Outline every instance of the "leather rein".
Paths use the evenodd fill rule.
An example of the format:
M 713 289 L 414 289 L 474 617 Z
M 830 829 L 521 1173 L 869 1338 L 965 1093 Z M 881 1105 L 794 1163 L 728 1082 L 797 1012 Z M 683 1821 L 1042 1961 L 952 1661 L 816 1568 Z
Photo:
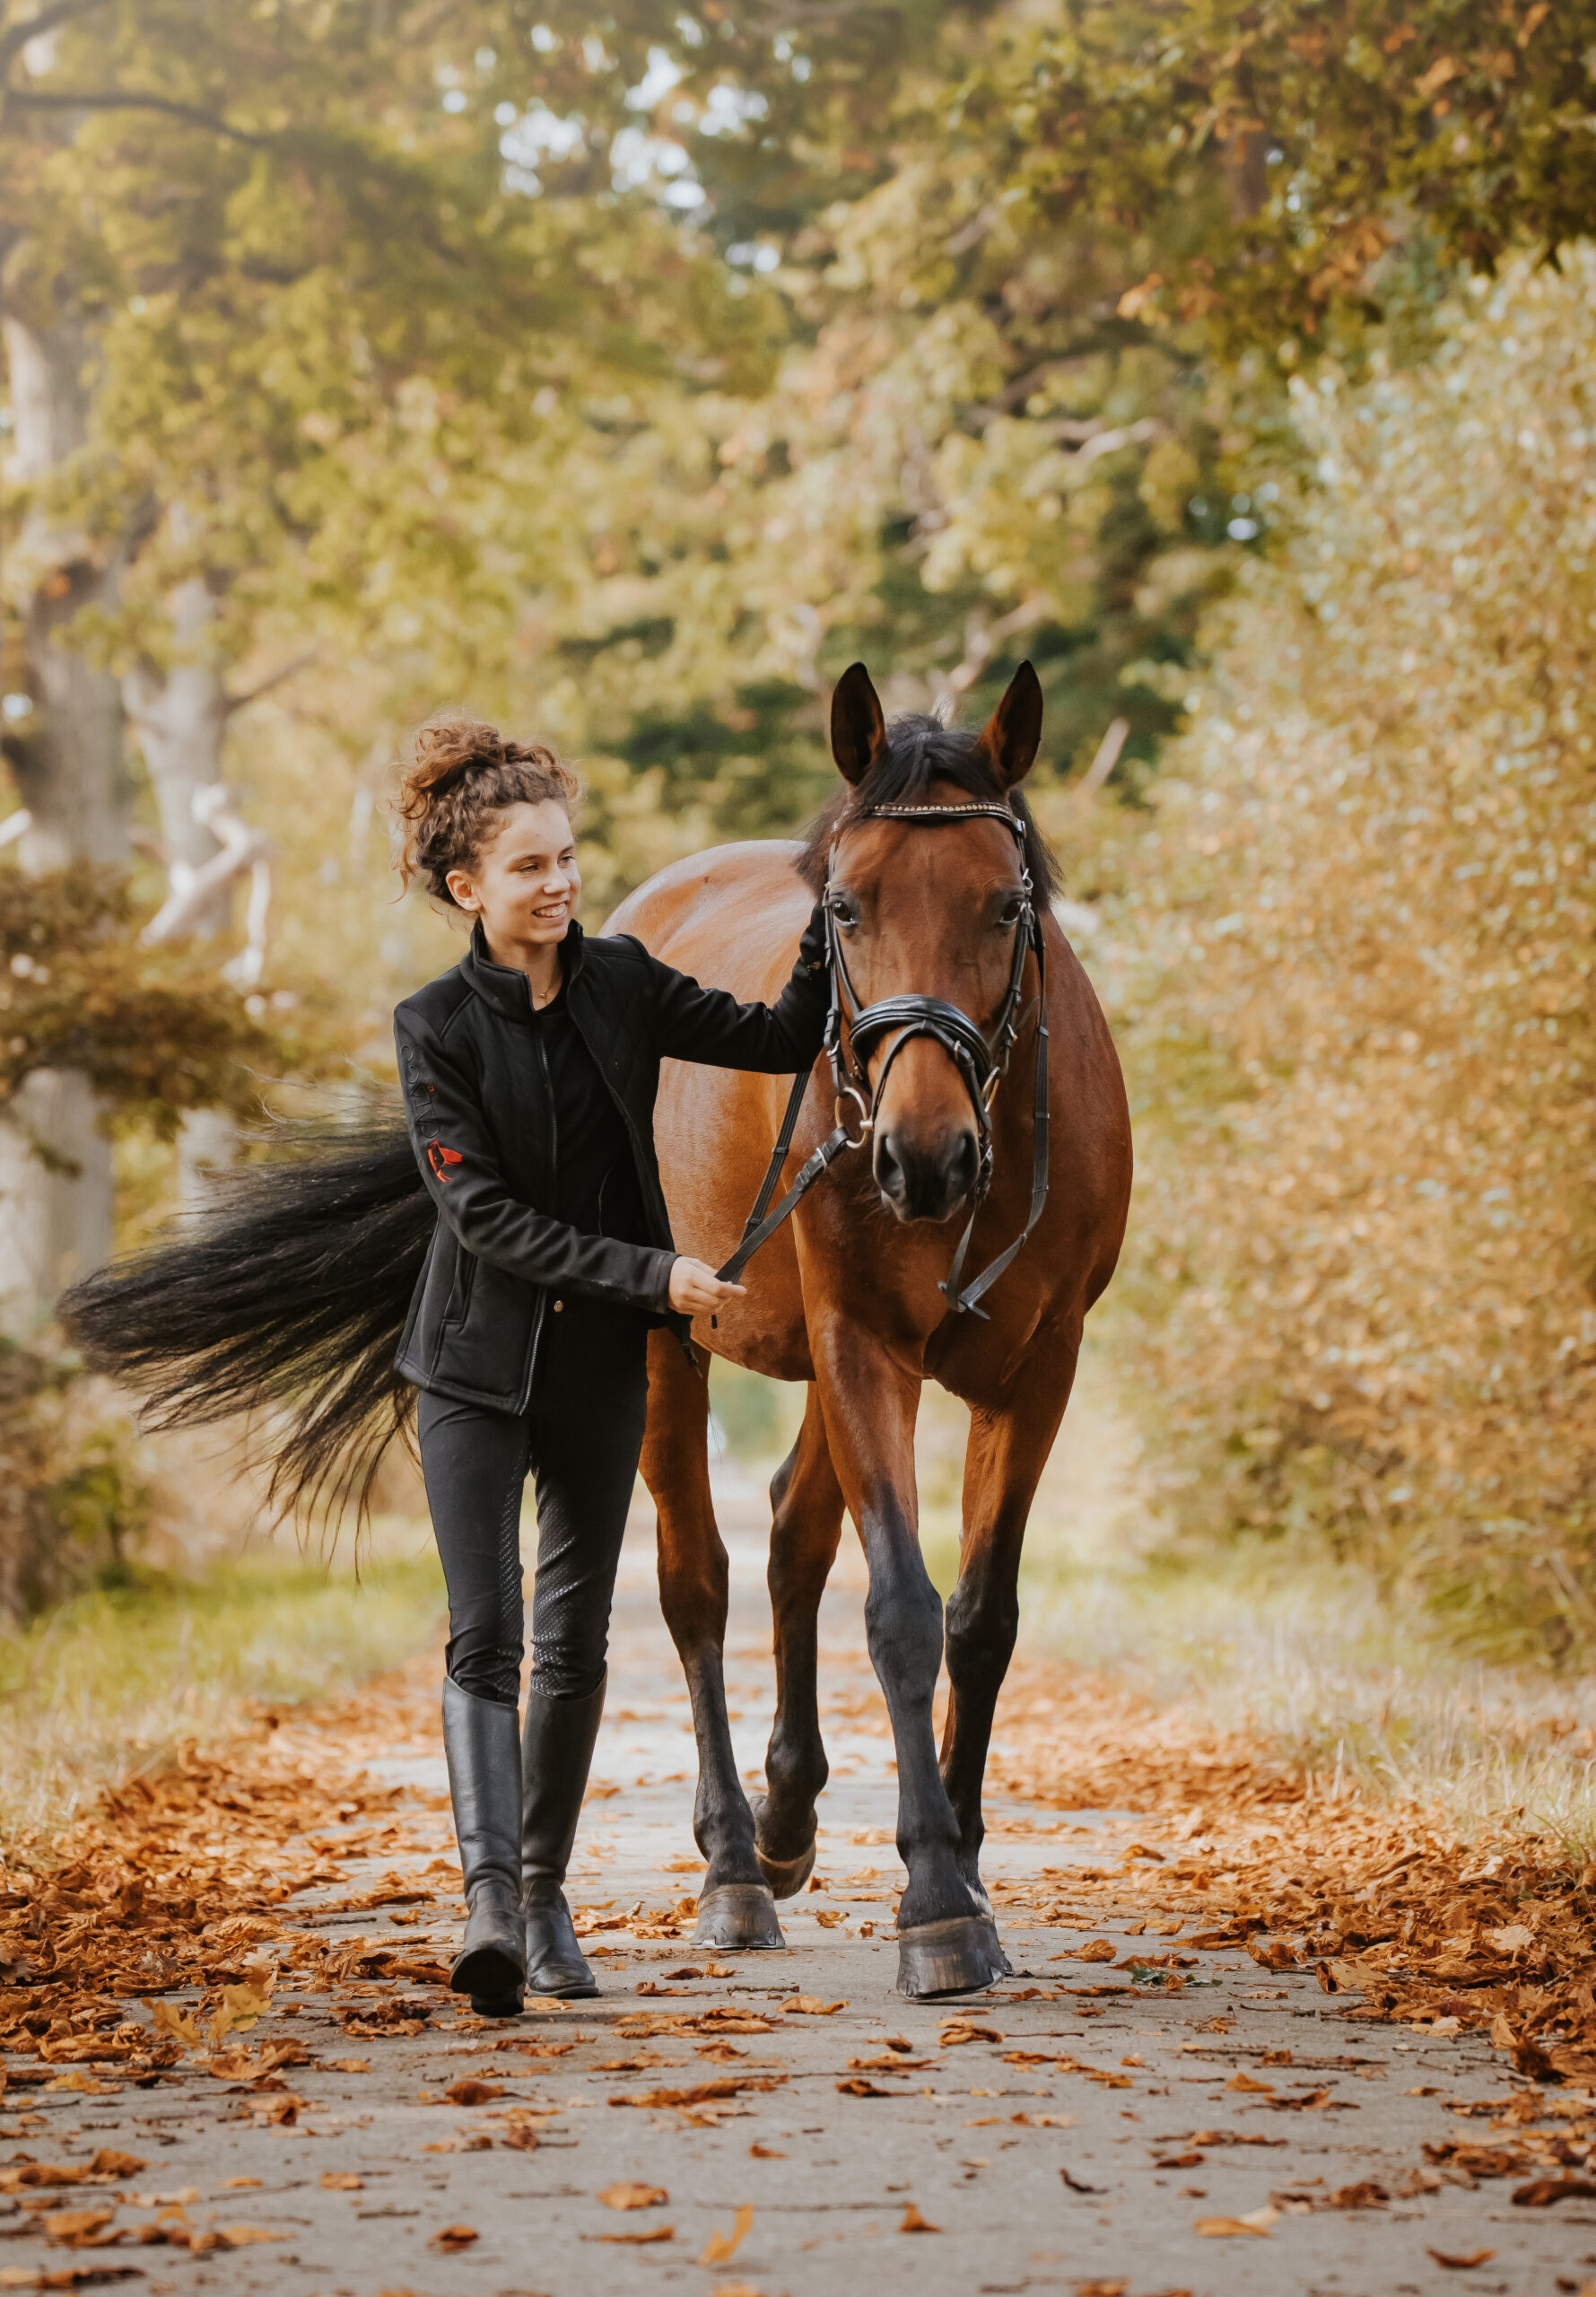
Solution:
M 823 1045 L 832 1072 L 835 1126 L 806 1162 L 780 1203 L 769 1209 L 790 1147 L 811 1075 L 806 1070 L 796 1078 L 765 1176 L 736 1251 L 718 1272 L 722 1281 L 736 1281 L 749 1261 L 844 1151 L 863 1149 L 872 1136 L 886 1078 L 903 1046 L 920 1036 L 932 1039 L 953 1059 L 969 1093 L 977 1124 L 979 1161 L 971 1212 L 940 1290 L 955 1312 L 987 1315 L 977 1303 L 1013 1261 L 1034 1229 L 1045 1207 L 1049 1177 L 1048 1034 L 1044 946 L 1030 871 L 1023 866 L 1025 825 L 1007 803 L 974 801 L 961 805 L 917 807 L 886 804 L 861 808 L 848 823 L 883 817 L 920 826 L 985 817 L 1000 821 L 1015 834 L 1022 858 L 1014 958 L 1007 992 L 990 1036 L 958 1007 L 941 1000 L 908 993 L 862 1005 L 848 971 L 833 895 L 835 842 L 830 851 L 824 896 L 831 1000 Z M 1039 984 L 1034 1072 L 1033 1184 L 1029 1215 L 1018 1236 L 980 1274 L 964 1285 L 963 1271 L 977 1217 L 990 1188 L 993 1166 L 991 1109 L 1018 1035 L 1025 957 L 1034 952 Z M 891 1039 L 873 1090 L 867 1073 L 873 1052 Z

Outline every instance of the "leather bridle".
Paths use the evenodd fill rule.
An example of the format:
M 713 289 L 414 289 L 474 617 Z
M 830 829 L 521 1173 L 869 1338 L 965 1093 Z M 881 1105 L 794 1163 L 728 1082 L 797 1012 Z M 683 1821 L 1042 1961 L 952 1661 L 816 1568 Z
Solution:
M 862 1005 L 850 974 L 842 948 L 833 886 L 836 843 L 829 853 L 824 897 L 830 1000 L 824 1045 L 833 1079 L 835 1128 L 813 1153 L 774 1211 L 768 1210 L 789 1148 L 809 1080 L 807 1071 L 796 1078 L 769 1166 L 737 1250 L 718 1273 L 723 1281 L 735 1281 L 751 1258 L 844 1150 L 863 1148 L 872 1136 L 887 1077 L 905 1044 L 927 1037 L 946 1051 L 965 1083 L 976 1119 L 979 1164 L 970 1214 L 946 1279 L 938 1287 L 955 1312 L 986 1316 L 978 1301 L 1010 1264 L 1037 1225 L 1046 1202 L 1049 1168 L 1048 1035 L 1044 946 L 1030 871 L 1023 864 L 1025 824 L 1007 804 L 974 800 L 952 806 L 868 805 L 850 817 L 844 827 L 871 818 L 894 819 L 920 827 L 985 817 L 1000 821 L 1015 834 L 1022 858 L 1014 958 L 1005 999 L 990 1035 L 958 1007 L 941 1000 L 906 992 Z M 964 1286 L 961 1276 L 976 1219 L 990 1184 L 993 1163 L 991 1109 L 1018 1035 L 1026 954 L 1036 956 L 1038 983 L 1034 1086 L 1033 1187 L 1029 1215 L 1020 1235 L 978 1276 Z M 868 1079 L 869 1061 L 885 1042 L 887 1049 L 872 1088 Z M 850 1103 L 858 1130 L 852 1131 L 845 1110 Z

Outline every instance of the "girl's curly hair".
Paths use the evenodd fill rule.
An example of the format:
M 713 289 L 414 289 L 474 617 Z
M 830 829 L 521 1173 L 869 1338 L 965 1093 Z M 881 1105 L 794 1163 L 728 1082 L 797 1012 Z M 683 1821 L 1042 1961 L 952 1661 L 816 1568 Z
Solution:
M 573 816 L 583 793 L 580 779 L 547 743 L 510 741 L 495 728 L 458 710 L 440 711 L 415 731 L 402 770 L 395 809 L 407 825 L 399 869 L 405 886 L 419 877 L 431 893 L 454 906 L 446 879 L 450 869 L 470 869 L 492 835 L 497 816 L 518 802 L 554 801 Z

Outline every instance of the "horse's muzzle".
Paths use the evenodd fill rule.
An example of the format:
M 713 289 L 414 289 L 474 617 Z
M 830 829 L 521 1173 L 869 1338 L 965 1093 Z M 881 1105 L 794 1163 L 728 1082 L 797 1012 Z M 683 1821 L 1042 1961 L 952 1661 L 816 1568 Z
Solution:
M 980 1148 L 972 1127 L 953 1130 L 931 1140 L 920 1140 L 899 1129 L 875 1131 L 872 1161 L 874 1175 L 884 1200 L 900 1221 L 944 1221 L 958 1210 L 975 1189 L 980 1167 Z

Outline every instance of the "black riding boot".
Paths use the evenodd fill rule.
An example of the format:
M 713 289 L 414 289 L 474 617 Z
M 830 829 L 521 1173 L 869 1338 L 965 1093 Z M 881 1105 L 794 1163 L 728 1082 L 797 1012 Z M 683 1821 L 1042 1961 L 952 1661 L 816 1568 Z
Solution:
M 442 1699 L 443 1730 L 452 1804 L 468 1912 L 463 1943 L 451 1966 L 449 1987 L 471 1997 L 472 2008 L 483 2015 L 518 2015 L 525 1976 L 525 1951 L 520 1921 L 519 1844 L 520 1767 L 517 1708 L 473 1696 L 446 1676 Z
M 521 1848 L 527 1986 L 530 1993 L 563 1997 L 595 1996 L 598 1991 L 594 1975 L 580 1949 L 563 1886 L 574 1841 L 605 1698 L 605 1681 L 585 1699 L 553 1699 L 538 1694 L 535 1671 L 527 1699 L 522 1759 L 523 1796 Z

